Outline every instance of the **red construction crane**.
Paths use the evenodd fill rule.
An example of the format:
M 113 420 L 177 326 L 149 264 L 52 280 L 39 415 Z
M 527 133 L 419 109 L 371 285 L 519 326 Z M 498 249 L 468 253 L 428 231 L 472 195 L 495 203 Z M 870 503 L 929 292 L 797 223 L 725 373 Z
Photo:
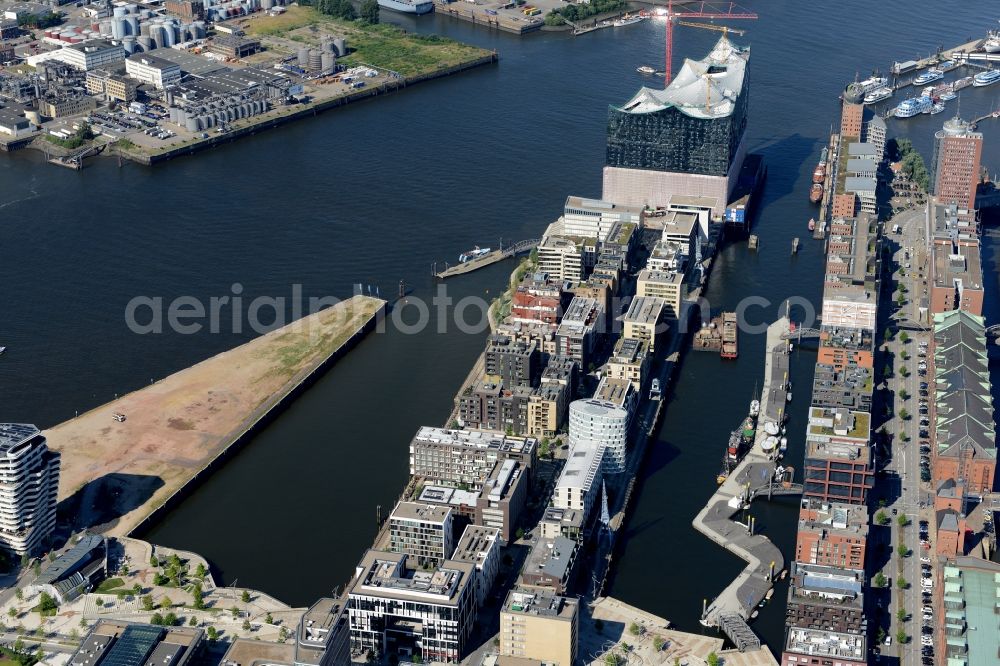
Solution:
M 758 19 L 757 13 L 745 11 L 734 2 L 713 3 L 703 0 L 696 4 L 689 4 L 685 6 L 685 11 L 674 13 L 673 0 L 668 0 L 668 6 L 666 18 L 666 49 L 665 86 L 670 84 L 672 73 L 673 26 L 675 20 L 679 18 L 738 19 Z M 687 11 L 687 8 L 697 8 L 697 11 Z

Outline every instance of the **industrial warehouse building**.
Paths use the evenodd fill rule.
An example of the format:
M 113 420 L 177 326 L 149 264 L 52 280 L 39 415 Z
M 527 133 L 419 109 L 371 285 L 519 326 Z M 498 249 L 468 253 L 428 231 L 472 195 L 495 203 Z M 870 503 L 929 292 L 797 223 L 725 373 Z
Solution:
M 167 102 L 170 107 L 170 121 L 194 132 L 221 126 L 233 121 L 266 113 L 274 101 L 283 100 L 288 96 L 291 88 L 291 79 L 253 68 L 237 70 L 226 69 L 210 73 L 202 78 L 189 78 L 167 90 Z

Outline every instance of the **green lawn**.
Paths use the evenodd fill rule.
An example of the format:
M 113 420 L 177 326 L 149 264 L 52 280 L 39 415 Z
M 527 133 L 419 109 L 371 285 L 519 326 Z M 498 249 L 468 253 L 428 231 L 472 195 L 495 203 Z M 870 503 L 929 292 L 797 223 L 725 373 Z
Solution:
M 385 24 L 371 25 L 340 20 L 321 14 L 312 7 L 290 7 L 279 17 L 255 17 L 249 20 L 246 29 L 248 34 L 264 37 L 279 37 L 318 46 L 320 33 L 345 37 L 350 54 L 339 61 L 346 65 L 365 64 L 394 71 L 407 76 L 416 75 L 459 64 L 487 55 L 489 51 L 434 35 L 422 35 L 409 33 L 397 27 Z
M 123 580 L 120 578 L 110 578 L 103 581 L 94 591 L 96 593 L 109 593 L 114 591 L 123 585 Z

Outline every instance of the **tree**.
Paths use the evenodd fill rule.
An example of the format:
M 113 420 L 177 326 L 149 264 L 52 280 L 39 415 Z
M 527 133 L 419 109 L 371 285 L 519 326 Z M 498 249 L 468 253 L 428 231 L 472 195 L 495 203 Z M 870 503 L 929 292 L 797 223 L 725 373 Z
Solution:
M 209 641 L 215 642 L 218 638 L 218 631 L 214 626 L 210 626 L 206 628 L 206 633 Z
M 900 576 L 896 579 L 896 584 L 899 589 L 905 589 L 908 587 L 908 583 L 904 577 Z
M 279 641 L 283 643 L 286 641 L 289 636 L 288 628 L 282 626 L 279 631 Z M 371 654 L 371 652 L 368 653 Z M 375 662 L 370 662 L 373 663 Z
M 152 555 L 149 562 L 151 567 L 158 567 L 159 565 L 159 561 L 155 555 Z
M 909 525 L 910 521 L 906 514 L 900 514 L 897 519 L 898 526 L 902 528 Z
M 524 532 L 523 528 L 519 527 L 516 531 L 516 536 L 515 534 L 517 540 L 523 539 L 524 537 L 525 532 Z
M 196 627 L 198 624 L 196 617 L 192 615 L 189 620 L 188 624 L 192 627 Z
M 899 557 L 904 558 L 910 555 L 911 551 L 903 544 L 899 544 L 897 551 Z
M 24 600 L 24 594 L 22 589 L 18 588 L 15 593 L 16 599 L 20 602 Z
M 203 610 L 205 606 L 202 589 L 200 584 L 195 584 L 192 588 L 193 607 L 198 610 Z
M 876 513 L 876 522 L 880 525 L 887 525 L 890 521 L 889 516 L 883 511 L 881 510 Z
M 137 596 L 141 595 L 141 594 L 143 590 L 141 583 L 137 583 L 133 586 L 132 591 L 133 595 Z
M 231 614 L 234 619 L 238 618 L 240 613 L 239 608 L 233 605 L 230 609 Z
M 897 618 L 900 622 L 904 622 L 907 619 L 908 615 L 907 611 L 902 607 L 897 610 Z
M 55 615 L 58 608 L 58 604 L 54 598 L 46 592 L 41 592 L 39 598 L 39 602 L 36 609 L 41 617 Z
M 904 408 L 899 410 L 898 415 L 900 419 L 905 421 L 909 420 L 910 416 L 909 412 Z
M 145 611 L 149 611 L 153 610 L 154 606 L 153 599 L 151 595 L 144 595 L 141 600 L 142 606 Z
M 18 613 L 16 609 L 12 606 L 8 609 L 8 616 L 12 619 L 17 617 Z
M 887 583 L 887 579 L 881 571 L 877 572 L 873 579 L 873 583 L 875 587 L 880 588 L 884 588 Z
M 634 636 L 638 636 L 642 634 L 643 630 L 641 626 L 637 622 L 632 622 L 629 626 L 629 633 Z
M 164 596 L 159 603 L 160 608 L 165 609 L 172 607 L 172 601 L 168 596 Z
M 622 658 L 618 654 L 614 653 L 608 653 L 605 657 L 604 662 L 606 666 L 619 666 L 622 662 Z
M 164 626 L 177 626 L 180 622 L 177 616 L 172 612 L 168 612 L 164 618 Z
M 208 572 L 206 568 L 203 563 L 199 563 L 195 570 L 195 577 L 199 579 L 204 579 Z
M 902 331 L 899 336 L 899 339 L 902 344 L 906 344 L 908 342 L 909 338 L 908 333 L 907 335 L 906 331 Z
M 249 603 L 251 601 L 251 597 L 249 591 L 245 590 L 244 590 L 241 595 L 241 601 L 245 604 Z
M 366 23 L 372 25 L 380 23 L 380 9 L 377 0 L 364 0 L 361 5 L 360 12 L 361 19 Z
M 33 564 L 32 567 L 33 572 L 36 577 L 40 574 L 41 568 L 40 562 L 36 560 Z
M 901 629 L 897 632 L 896 637 L 898 643 L 903 644 L 908 642 L 909 637 L 903 629 Z
M 653 644 L 654 650 L 658 652 L 662 650 L 666 643 L 665 639 L 661 636 L 657 635 L 653 637 Z
M 251 624 L 249 620 L 248 619 L 243 621 L 242 627 L 243 631 L 248 632 L 251 630 Z
M 150 619 L 150 624 L 161 626 L 164 624 L 164 618 L 159 612 L 155 612 Z
M 717 654 L 713 651 L 708 654 L 706 659 L 708 666 L 719 666 L 719 658 Z
M 265 623 L 268 624 L 274 624 L 273 615 L 269 612 L 268 612 L 265 617 Z
M 123 563 L 120 567 L 120 572 L 124 575 L 128 575 L 130 570 L 130 569 L 127 563 Z

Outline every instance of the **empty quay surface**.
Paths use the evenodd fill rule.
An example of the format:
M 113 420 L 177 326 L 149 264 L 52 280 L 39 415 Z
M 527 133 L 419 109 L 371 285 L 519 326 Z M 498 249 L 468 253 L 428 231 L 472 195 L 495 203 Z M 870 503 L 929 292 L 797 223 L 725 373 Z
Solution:
M 734 497 L 745 497 L 748 489 L 752 490 L 766 485 L 775 472 L 775 464 L 763 450 L 762 445 L 767 436 L 761 424 L 770 419 L 780 424 L 784 416 L 789 362 L 787 344 L 780 336 L 789 330 L 789 320 L 783 317 L 768 327 L 767 334 L 764 387 L 762 392 L 759 425 L 754 443 L 751 449 L 695 518 L 693 524 L 698 531 L 747 562 L 747 566 L 735 580 L 721 592 L 706 610 L 702 623 L 711 626 L 719 626 L 721 616 L 736 615 L 746 621 L 771 587 L 772 561 L 775 574 L 784 568 L 784 560 L 780 550 L 761 534 L 749 534 L 745 526 L 733 521 L 732 517 L 740 510 L 729 504 Z
M 384 300 L 363 296 L 355 297 L 303 318 L 169 376 L 45 431 L 49 445 L 62 454 L 59 500 L 71 510 L 78 527 L 102 526 L 108 535 L 119 536 L 128 534 L 174 501 L 189 482 L 207 473 L 275 410 L 287 405 L 318 371 L 323 370 L 375 326 L 387 306 Z M 117 414 L 124 415 L 124 422 L 112 417 Z

